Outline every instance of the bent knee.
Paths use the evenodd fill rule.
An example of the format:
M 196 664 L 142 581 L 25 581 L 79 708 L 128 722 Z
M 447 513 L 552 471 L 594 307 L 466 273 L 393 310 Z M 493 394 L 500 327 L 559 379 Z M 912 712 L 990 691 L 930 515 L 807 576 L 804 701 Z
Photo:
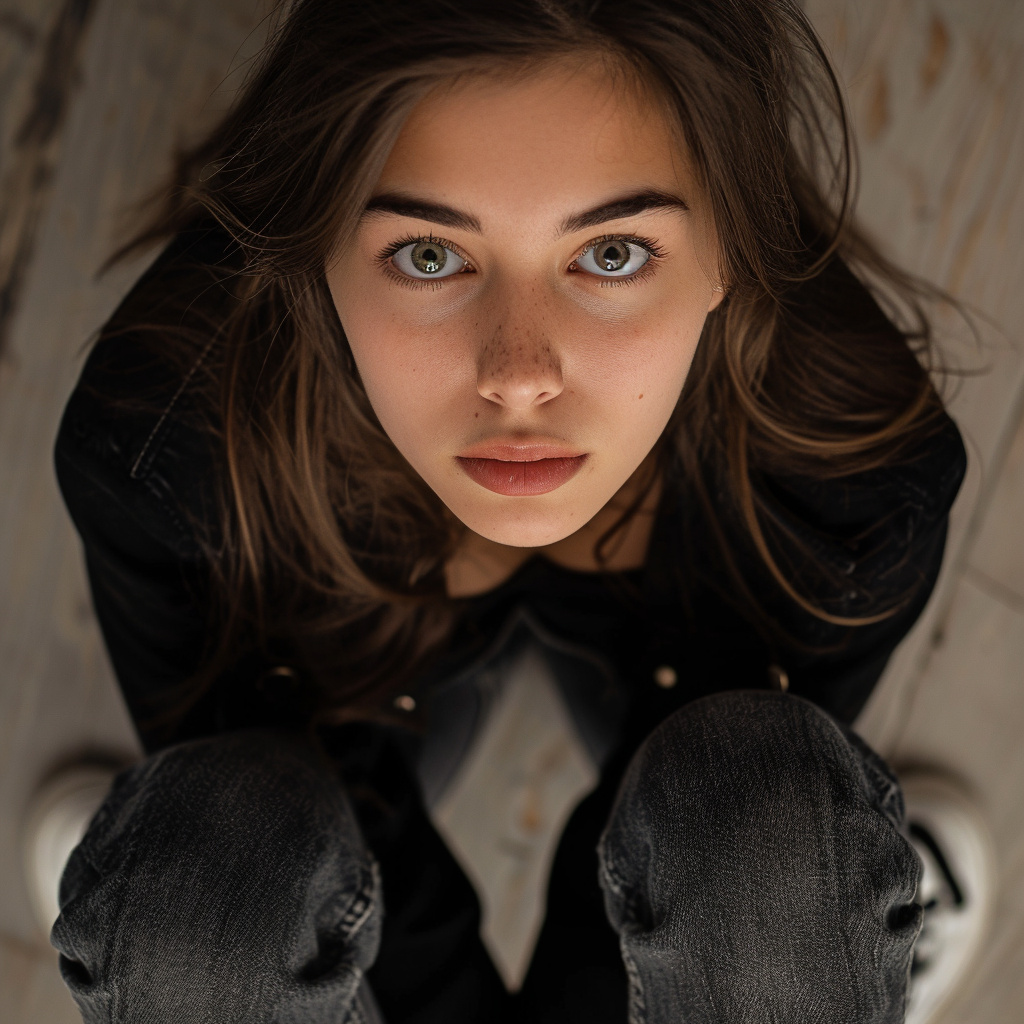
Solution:
M 837 724 L 825 712 L 802 698 L 772 691 L 744 690 L 718 693 L 684 706 L 657 727 L 634 756 L 623 788 L 630 798 L 674 814 L 700 814 L 706 822 L 723 816 L 740 820 L 760 812 L 778 815 L 811 812 L 834 800 L 850 799 L 863 788 L 863 758 Z
M 271 733 L 238 733 L 170 748 L 122 773 L 68 866 L 53 941 L 63 956 L 63 971 L 80 1005 L 102 1003 L 113 986 L 146 1000 L 159 988 L 166 994 L 190 988 L 239 1006 L 271 978 L 276 986 L 306 984 L 342 1002 L 376 955 L 383 909 L 380 879 L 337 778 L 300 742 Z
M 315 753 L 296 738 L 267 731 L 250 731 L 193 741 L 165 749 L 120 773 L 84 840 L 92 862 L 101 873 L 125 864 L 125 858 L 155 855 L 173 850 L 218 849 L 222 856 L 244 857 L 254 845 L 285 844 L 331 819 L 345 820 L 350 815 L 338 780 L 318 762 Z
M 654 880 L 663 875 L 695 885 L 746 889 L 754 878 L 794 879 L 828 875 L 838 857 L 853 870 L 866 866 L 884 848 L 903 856 L 905 844 L 893 839 L 897 827 L 883 805 L 895 783 L 879 758 L 866 762 L 864 753 L 827 714 L 802 698 L 770 691 L 727 691 L 693 702 L 666 719 L 641 746 L 629 767 L 602 842 L 602 866 L 607 887 L 615 888 L 615 877 Z

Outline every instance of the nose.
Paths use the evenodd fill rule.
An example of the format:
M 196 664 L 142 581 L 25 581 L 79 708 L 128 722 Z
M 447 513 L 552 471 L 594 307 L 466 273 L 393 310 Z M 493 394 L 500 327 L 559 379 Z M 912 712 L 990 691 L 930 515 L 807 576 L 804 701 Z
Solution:
M 522 325 L 512 330 L 499 322 L 489 341 L 481 347 L 478 364 L 478 393 L 489 401 L 511 409 L 524 409 L 542 404 L 556 397 L 563 389 L 561 366 L 557 354 L 552 347 L 545 332 L 536 325 Z

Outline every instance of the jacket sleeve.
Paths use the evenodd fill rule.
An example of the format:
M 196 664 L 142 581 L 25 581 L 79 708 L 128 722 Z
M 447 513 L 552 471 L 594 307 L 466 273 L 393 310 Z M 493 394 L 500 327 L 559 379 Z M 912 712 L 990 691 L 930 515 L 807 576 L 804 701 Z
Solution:
M 966 472 L 966 453 L 958 430 L 952 420 L 944 415 L 938 432 L 901 465 L 830 481 L 788 481 L 776 494 L 779 517 L 773 545 L 780 562 L 792 578 L 808 580 L 801 589 L 820 595 L 819 607 L 834 616 L 864 621 L 853 628 L 824 620 L 795 607 L 792 602 L 775 600 L 779 619 L 792 640 L 780 653 L 790 673 L 792 691 L 812 699 L 844 721 L 852 721 L 862 708 L 895 649 L 920 616 L 937 582 L 944 554 L 950 509 Z M 796 516 L 801 521 L 800 544 L 791 541 L 796 532 L 787 528 L 786 518 Z M 813 583 L 801 570 L 810 560 L 816 566 Z
M 192 705 L 184 720 L 171 724 L 188 701 L 189 682 L 195 677 L 211 647 L 211 619 L 208 596 L 209 566 L 167 473 L 168 464 L 184 459 L 180 423 L 165 418 L 163 435 L 151 436 L 159 416 L 116 412 L 95 387 L 103 350 L 94 353 L 65 411 L 55 449 L 56 472 L 64 500 L 82 540 L 94 606 L 111 661 L 130 712 L 146 748 L 216 731 L 215 714 L 210 697 Z M 205 469 L 193 466 L 193 472 L 202 477 Z
M 217 496 L 220 463 L 212 414 L 203 406 L 196 383 L 213 347 L 211 325 L 223 319 L 233 298 L 230 288 L 238 257 L 229 238 L 215 227 L 201 225 L 177 236 L 144 274 L 103 329 L 64 412 L 55 449 L 56 472 L 64 500 L 82 540 L 94 606 L 116 676 L 145 748 L 150 751 L 169 743 L 253 724 L 282 724 L 280 701 L 268 707 L 258 686 L 270 660 L 238 645 L 237 657 L 201 687 L 198 683 L 219 640 L 219 608 L 211 587 L 211 570 L 219 527 Z
M 145 750 L 151 752 L 176 742 L 248 727 L 304 728 L 308 723 L 312 699 L 294 651 L 277 646 L 271 651 L 237 637 L 230 657 L 213 672 L 207 667 L 220 639 L 221 603 L 213 589 L 211 567 L 219 519 L 215 497 L 218 466 L 211 434 L 191 424 L 185 395 L 180 392 L 171 410 L 127 413 L 93 387 L 100 374 L 89 364 L 65 411 L 55 449 L 56 472 L 64 499 L 82 541 L 94 608 L 119 685 Z M 93 358 L 105 355 L 102 342 Z M 113 360 L 123 370 L 127 359 Z

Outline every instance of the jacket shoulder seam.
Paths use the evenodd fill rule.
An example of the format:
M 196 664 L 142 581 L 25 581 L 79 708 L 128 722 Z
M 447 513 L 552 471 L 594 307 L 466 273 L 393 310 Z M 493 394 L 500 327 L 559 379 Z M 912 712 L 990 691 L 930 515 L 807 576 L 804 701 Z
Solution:
M 186 374 L 165 408 L 162 411 L 131 467 L 129 473 L 130 479 L 137 480 L 144 476 L 159 450 L 155 442 L 166 422 L 186 391 L 193 378 L 213 347 L 214 339 L 210 339 Z

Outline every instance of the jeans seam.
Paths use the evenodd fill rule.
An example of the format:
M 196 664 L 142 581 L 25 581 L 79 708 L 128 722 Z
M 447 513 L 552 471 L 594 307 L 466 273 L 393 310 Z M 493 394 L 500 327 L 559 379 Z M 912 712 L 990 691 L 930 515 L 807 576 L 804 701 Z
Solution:
M 628 982 L 628 1024 L 645 1024 L 647 1017 L 646 1001 L 639 970 L 627 947 L 628 936 L 639 932 L 635 919 L 635 901 L 630 892 L 631 888 L 623 875 L 618 872 L 607 849 L 606 842 L 601 842 L 599 850 L 599 870 L 604 888 L 612 893 L 621 903 L 621 920 L 619 924 L 619 939 L 620 955 L 626 971 Z
M 645 1024 L 647 1017 L 644 991 L 638 967 L 627 949 L 626 941 L 628 933 L 624 932 L 620 937 L 620 954 L 626 971 L 629 989 L 628 1008 L 628 1018 L 629 1024 Z
M 341 930 L 347 939 L 352 939 L 371 917 L 376 908 L 380 889 L 380 877 L 379 868 L 375 861 L 368 859 L 368 863 L 364 863 L 364 872 L 368 866 L 369 879 L 368 886 L 365 875 L 362 883 L 352 903 L 341 919 Z
M 875 765 L 865 761 L 864 767 L 874 791 L 877 802 L 877 807 L 893 824 L 898 826 L 899 790 L 898 784 Z
M 607 852 L 606 845 L 602 842 L 599 852 L 599 862 L 601 875 L 606 887 L 619 897 L 624 897 L 627 887 L 627 883 L 624 876 L 620 874 L 614 866 L 611 857 Z
M 358 997 L 359 987 L 363 980 L 362 971 L 358 968 L 353 968 L 358 977 L 357 982 L 352 1001 L 344 1019 L 344 1024 L 367 1024 L 367 1019 L 360 1006 Z

